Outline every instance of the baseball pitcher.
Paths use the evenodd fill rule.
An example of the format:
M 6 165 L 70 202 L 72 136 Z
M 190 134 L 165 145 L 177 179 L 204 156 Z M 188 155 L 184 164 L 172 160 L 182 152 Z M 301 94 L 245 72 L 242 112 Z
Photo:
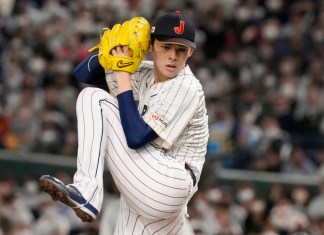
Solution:
M 121 24 L 117 24 L 111 29 L 105 29 L 98 45 L 94 47 L 92 53 L 73 70 L 78 81 L 96 86 L 84 88 L 80 93 L 77 100 L 78 140 L 77 170 L 74 176 L 73 184 L 65 185 L 57 179 L 49 175 L 45 175 L 40 178 L 40 186 L 53 198 L 71 207 L 82 221 L 90 222 L 96 219 L 101 209 L 103 198 L 103 176 L 104 164 L 107 164 L 114 181 L 120 192 L 121 204 L 115 232 L 116 235 L 140 234 L 186 234 L 184 224 L 187 218 L 187 204 L 198 188 L 198 184 L 205 158 L 208 135 L 208 119 L 202 86 L 185 62 L 195 51 L 195 29 L 191 19 L 178 11 L 165 14 L 157 18 L 152 28 L 144 17 L 136 17 Z M 151 54 L 153 61 L 144 61 L 143 59 L 148 50 Z

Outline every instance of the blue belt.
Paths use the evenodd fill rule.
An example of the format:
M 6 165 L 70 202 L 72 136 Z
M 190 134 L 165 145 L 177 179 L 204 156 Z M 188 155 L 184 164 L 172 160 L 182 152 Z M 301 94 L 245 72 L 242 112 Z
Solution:
M 191 169 L 187 163 L 185 163 L 185 168 L 191 177 L 193 181 L 193 186 L 195 186 L 197 181 L 196 180 L 195 174 L 194 173 L 192 169 Z

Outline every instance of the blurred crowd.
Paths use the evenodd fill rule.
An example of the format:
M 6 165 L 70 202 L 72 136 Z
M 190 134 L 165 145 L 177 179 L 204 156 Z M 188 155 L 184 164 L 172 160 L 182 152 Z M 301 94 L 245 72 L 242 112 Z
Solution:
M 75 111 L 75 104 L 78 93 L 86 85 L 77 83 L 72 73 L 73 68 L 88 55 L 88 49 L 97 44 L 103 27 L 110 27 L 134 16 L 140 15 L 146 17 L 151 23 L 160 13 L 179 9 L 192 18 L 197 28 L 196 35 L 197 50 L 188 62 L 205 89 L 209 119 L 210 135 L 207 157 L 209 161 L 218 163 L 224 168 L 313 175 L 322 170 L 324 158 L 324 2 L 320 0 L 158 0 L 15 0 L 1 0 L 0 8 L 0 149 L 77 156 L 77 130 Z M 285 213 L 301 214 L 296 220 L 301 221 L 298 226 L 310 227 L 309 212 L 295 207 L 296 202 L 286 195 L 275 201 L 269 198 L 250 197 L 249 203 L 233 204 L 235 193 L 213 185 L 212 189 L 197 193 L 192 208 L 193 221 L 205 220 L 201 210 L 211 210 L 205 223 L 210 224 L 215 218 L 220 222 L 228 223 L 229 215 L 238 217 L 237 223 L 233 225 L 237 232 L 232 234 L 249 234 L 241 231 L 245 228 L 269 228 L 275 226 L 285 226 L 276 214 L 283 205 Z M 320 220 L 315 229 L 323 229 L 324 223 Z M 211 232 L 205 231 L 201 234 L 231 234 Z M 227 226 L 214 223 L 218 228 Z
M 281 184 L 271 184 L 268 188 L 261 191 L 252 182 L 242 182 L 232 187 L 225 185 L 219 185 L 213 182 L 197 192 L 189 205 L 190 220 L 196 235 L 319 235 L 324 234 L 324 182 L 322 179 L 315 194 L 310 188 L 302 185 L 292 185 L 288 187 Z
M 312 187 L 298 184 L 284 185 L 279 182 L 261 187 L 254 183 L 246 181 L 241 181 L 231 185 L 218 182 L 214 179 L 200 182 L 199 190 L 190 201 L 188 207 L 188 212 L 190 224 L 195 235 L 324 235 L 324 177 L 317 186 Z M 120 204 L 119 192 L 111 180 L 107 182 L 103 207 L 96 221 L 91 223 L 84 223 L 77 217 L 72 209 L 59 202 L 53 201 L 48 194 L 40 190 L 37 175 L 28 175 L 22 184 L 18 182 L 13 174 L 0 172 L 0 235 L 113 235 Z M 72 183 L 72 177 L 63 171 L 58 171 L 53 175 L 66 184 Z

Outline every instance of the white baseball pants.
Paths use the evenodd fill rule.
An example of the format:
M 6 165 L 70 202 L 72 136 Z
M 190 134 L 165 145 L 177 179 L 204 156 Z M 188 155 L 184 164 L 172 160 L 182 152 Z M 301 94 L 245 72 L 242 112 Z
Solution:
M 192 179 L 184 167 L 184 163 L 178 161 L 174 158 L 165 154 L 162 150 L 156 148 L 149 144 L 140 149 L 134 150 L 128 148 L 120 119 L 117 99 L 102 89 L 89 87 L 82 90 L 78 97 L 77 104 L 78 132 L 78 143 L 77 170 L 74 177 L 74 184 L 85 198 L 99 211 L 102 205 L 104 189 L 103 184 L 103 170 L 106 162 L 114 181 L 121 193 L 121 205 L 115 233 L 120 235 L 133 234 L 182 234 L 183 224 L 185 220 L 187 203 L 197 188 L 192 186 Z

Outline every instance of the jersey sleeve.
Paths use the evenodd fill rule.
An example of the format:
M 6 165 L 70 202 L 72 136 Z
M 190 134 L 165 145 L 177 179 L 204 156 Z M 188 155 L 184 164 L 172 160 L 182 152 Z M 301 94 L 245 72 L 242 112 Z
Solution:
M 107 85 L 105 79 L 105 72 L 101 65 L 99 64 L 98 57 L 98 52 L 96 51 L 90 54 L 77 65 L 73 70 L 73 74 L 76 79 L 80 82 L 98 87 L 106 90 L 107 89 Z
M 142 147 L 146 144 L 149 143 L 158 137 L 157 135 L 144 120 L 143 120 L 138 111 L 134 100 L 132 90 L 126 91 L 117 95 L 118 102 L 120 115 L 122 126 L 124 131 L 128 146 L 133 149 L 137 149 Z
M 167 82 L 168 84 L 159 91 L 157 100 L 149 108 L 147 113 L 144 118 L 145 122 L 164 140 L 161 144 L 163 148 L 170 149 L 190 121 L 197 109 L 199 102 L 199 96 L 195 86 L 194 79 L 186 79 L 185 83 L 180 78 L 176 79 L 173 79 Z

